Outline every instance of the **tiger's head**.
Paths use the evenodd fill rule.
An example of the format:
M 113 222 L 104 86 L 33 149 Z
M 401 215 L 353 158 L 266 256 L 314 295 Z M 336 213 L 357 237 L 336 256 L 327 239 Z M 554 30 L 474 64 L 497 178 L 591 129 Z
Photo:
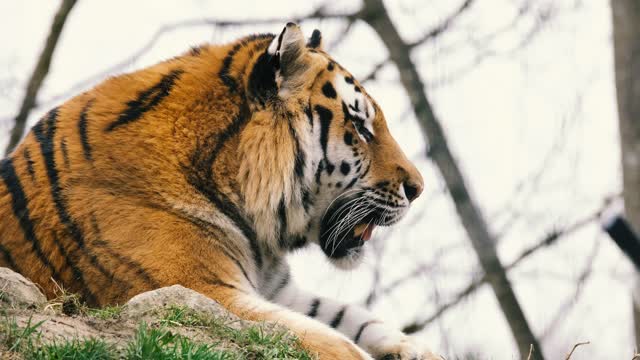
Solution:
M 363 253 L 364 245 L 371 237 L 375 227 L 396 224 L 407 212 L 411 203 L 423 191 L 423 179 L 416 167 L 409 161 L 390 133 L 382 110 L 353 76 L 323 51 L 321 35 L 317 29 L 307 41 L 297 24 L 289 23 L 279 35 L 274 37 L 265 49 L 254 54 L 254 65 L 248 70 L 244 80 L 252 117 L 242 135 L 240 145 L 241 162 L 239 176 L 247 209 L 255 221 L 258 234 L 276 249 L 292 249 L 314 241 L 335 265 L 342 268 L 354 268 Z

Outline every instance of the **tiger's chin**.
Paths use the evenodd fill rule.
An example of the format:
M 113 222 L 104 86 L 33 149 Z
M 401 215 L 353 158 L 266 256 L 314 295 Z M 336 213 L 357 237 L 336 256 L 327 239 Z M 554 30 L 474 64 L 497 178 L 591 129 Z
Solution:
M 390 212 L 374 202 L 369 202 L 370 206 L 363 208 L 353 209 L 346 206 L 352 203 L 354 198 L 344 198 L 333 203 L 331 207 L 327 210 L 320 223 L 318 242 L 322 250 L 333 265 L 340 269 L 349 270 L 356 268 L 362 261 L 367 247 L 366 243 L 370 241 L 376 228 L 380 226 L 391 226 L 398 222 L 406 212 L 406 209 L 396 212 Z
M 320 225 L 319 234 L 319 244 L 322 250 L 335 267 L 345 270 L 350 270 L 355 268 L 362 262 L 366 248 L 366 243 L 370 241 L 376 228 L 382 222 L 379 211 L 370 211 L 368 215 L 361 219 L 354 225 L 344 226 L 350 215 L 348 214 L 344 215 L 339 209 L 342 207 L 337 203 L 335 208 L 329 210 Z
M 359 266 L 363 259 L 366 248 L 366 244 L 371 238 L 376 225 L 368 223 L 361 223 L 339 234 L 334 233 L 333 236 L 327 226 L 322 226 L 320 236 L 320 247 L 333 265 L 340 269 L 346 270 L 350 270 Z

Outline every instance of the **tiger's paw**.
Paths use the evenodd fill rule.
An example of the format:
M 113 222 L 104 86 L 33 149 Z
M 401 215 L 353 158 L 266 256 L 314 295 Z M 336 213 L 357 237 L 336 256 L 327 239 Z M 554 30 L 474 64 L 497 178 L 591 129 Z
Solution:
M 380 360 L 444 360 L 441 356 L 435 354 L 419 345 L 410 337 L 406 336 L 403 336 L 399 339 L 394 339 L 397 341 L 389 342 L 384 341 L 376 350 L 374 354 L 375 359 Z

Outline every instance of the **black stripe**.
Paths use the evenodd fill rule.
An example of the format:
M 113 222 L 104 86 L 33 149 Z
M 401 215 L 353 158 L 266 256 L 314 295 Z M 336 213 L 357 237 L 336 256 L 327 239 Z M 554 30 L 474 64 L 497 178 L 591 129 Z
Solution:
M 11 159 L 7 158 L 0 162 L 0 174 L 11 196 L 12 204 L 12 209 L 15 217 L 17 218 L 26 240 L 31 243 L 31 248 L 38 258 L 51 272 L 53 278 L 59 281 L 60 275 L 43 251 L 40 242 L 35 233 L 34 225 L 31 219 L 26 197 L 23 188 L 17 175 Z
M 308 212 L 310 208 L 314 203 L 314 199 L 312 199 L 310 190 L 307 186 L 303 186 L 301 191 L 302 195 L 302 200 L 303 208 L 304 208 L 306 212 Z
M 325 107 L 321 105 L 315 105 L 314 109 L 319 116 L 321 128 L 320 141 L 325 159 L 327 158 L 327 149 L 330 125 L 333 117 L 333 115 L 331 111 Z
M 301 149 L 299 140 L 296 131 L 293 127 L 291 121 L 288 122 L 290 134 L 294 141 L 294 149 L 295 155 L 294 172 L 295 176 L 300 179 L 304 177 L 304 170 L 306 158 L 304 151 Z
M 368 326 L 373 324 L 378 323 L 378 321 L 372 320 L 373 321 L 368 321 L 362 324 L 358 330 L 355 337 L 354 338 L 354 343 L 358 343 L 361 337 L 363 332 Z
M 231 258 L 236 264 L 240 269 L 244 276 L 251 286 L 252 288 L 256 289 L 256 287 L 251 280 L 247 272 L 243 266 L 238 259 L 230 254 L 225 250 L 223 250 L 227 256 Z
M 336 91 L 331 82 L 327 81 L 322 87 L 322 89 L 321 89 L 325 97 L 332 99 L 334 99 L 338 96 L 337 95 Z
M 295 139 L 296 141 L 296 146 L 297 152 L 296 150 L 295 164 L 294 171 L 296 175 L 299 179 L 304 177 L 305 157 L 305 153 L 299 148 L 299 144 L 297 139 Z
M 315 181 L 319 186 L 321 183 L 321 179 L 322 171 L 324 170 L 325 166 L 325 159 L 321 159 L 318 164 L 317 168 L 315 172 Z
M 272 56 L 265 50 L 260 56 L 251 69 L 247 86 L 249 95 L 253 100 L 257 100 L 264 107 L 267 101 L 277 98 L 278 88 L 276 81 L 276 68 L 273 55 Z
M 338 313 L 337 313 L 330 323 L 330 326 L 334 329 L 339 327 L 342 321 L 347 308 L 345 305 Z
M 219 134 L 214 135 L 207 137 L 203 143 L 198 145 L 191 159 L 191 166 L 184 169 L 187 175 L 188 182 L 199 192 L 203 195 L 237 226 L 249 242 L 256 265 L 260 268 L 263 263 L 261 250 L 255 231 L 237 206 L 224 194 L 217 189 L 213 172 L 213 165 L 224 145 L 233 137 L 239 133 L 249 119 L 249 110 L 245 101 L 242 101 L 239 113 L 229 126 Z
M 238 51 L 249 43 L 255 40 L 262 39 L 273 39 L 275 35 L 271 34 L 258 34 L 246 37 L 238 41 L 227 54 L 223 60 L 223 64 L 218 74 L 222 81 L 229 89 L 231 93 L 235 93 L 238 91 L 238 87 L 236 79 L 230 74 L 230 71 L 233 60 Z
M 23 156 L 26 163 L 27 168 L 27 172 L 29 173 L 31 180 L 35 182 L 36 179 L 35 174 L 34 166 L 34 162 L 31 157 L 29 149 L 25 146 L 24 150 L 23 151 Z
M 306 315 L 313 318 L 316 316 L 317 316 L 318 309 L 320 305 L 320 299 L 316 298 L 315 298 L 312 303 L 310 308 Z
M 82 110 L 80 115 L 80 119 L 78 123 L 79 133 L 82 147 L 84 156 L 87 161 L 92 161 L 92 149 L 89 141 L 87 128 L 88 118 L 88 112 L 94 101 L 94 99 L 90 99 L 87 103 Z
M 370 142 L 373 138 L 373 134 L 366 128 L 365 124 L 365 120 L 357 116 L 353 115 L 349 112 L 347 104 L 344 102 L 342 102 L 342 106 L 344 117 L 344 121 L 345 123 L 350 120 L 353 124 L 357 132 L 364 138 L 366 142 Z M 356 108 L 350 105 L 348 106 L 357 111 L 358 105 L 356 101 Z
M 198 229 L 204 232 L 206 237 L 208 236 L 214 239 L 220 239 L 220 235 L 225 233 L 222 229 L 216 225 L 209 223 L 185 213 L 179 212 L 173 210 L 152 205 L 147 205 L 158 210 L 167 212 L 194 225 Z M 256 287 L 253 283 L 244 267 L 237 257 L 232 254 L 230 249 L 225 246 L 230 244 L 216 243 L 216 246 L 228 257 L 233 260 L 240 269 L 244 276 L 253 288 L 256 289 Z M 242 251 L 238 249 L 238 251 Z
M 364 178 L 368 173 L 371 167 L 371 161 L 370 161 L 367 166 L 367 167 L 364 172 L 360 175 L 360 178 Z
M 310 105 L 304 108 L 304 111 L 307 117 L 309 123 L 312 129 L 314 128 L 313 116 Z
M 240 261 L 235 255 L 231 253 L 231 250 L 222 244 L 218 243 L 217 245 L 220 250 L 238 266 L 246 280 L 248 281 L 252 288 L 256 289 L 255 285 L 250 278 L 248 273 L 243 265 Z M 188 217 L 186 218 L 194 224 L 214 238 L 219 238 L 219 236 L 212 232 L 209 228 L 215 228 L 219 233 L 223 234 L 224 232 L 222 229 L 215 225 L 208 223 L 196 218 Z M 178 215 L 182 218 L 184 216 Z
M 222 280 L 217 274 L 213 273 L 206 275 L 203 280 L 208 284 L 210 285 L 228 288 L 243 291 L 235 286 Z
M 192 46 L 189 52 L 190 55 L 193 56 L 198 56 L 201 54 L 202 50 L 201 46 Z
M 158 288 L 162 286 L 143 268 L 141 264 L 130 258 L 122 254 L 117 253 L 107 245 L 107 243 L 102 239 L 102 235 L 97 219 L 93 213 L 91 219 L 92 228 L 95 235 L 96 244 L 100 244 L 99 248 L 108 253 L 110 257 L 115 258 L 121 263 L 127 267 L 133 272 L 135 276 L 141 277 L 148 284 L 153 288 Z
M 268 297 L 268 299 L 272 299 L 276 297 L 288 284 L 290 280 L 290 272 L 287 270 L 284 275 L 284 276 L 279 282 L 275 289 L 272 291 Z
M 238 290 L 236 289 L 238 288 L 230 284 L 220 280 L 214 280 L 216 281 L 212 281 L 208 282 L 208 284 L 216 286 L 224 287 L 234 289 Z
M 0 251 L 5 259 L 5 260 L 9 267 L 15 271 L 21 272 L 14 260 L 12 256 L 10 251 L 7 248 L 0 244 Z
M 59 180 L 59 174 L 56 168 L 54 141 L 58 111 L 54 108 L 49 114 L 46 119 L 42 120 L 35 125 L 32 130 L 40 146 L 47 174 L 50 184 L 50 188 L 51 194 L 58 217 L 69 233 L 78 247 L 85 255 L 89 257 L 91 264 L 103 274 L 107 278 L 112 279 L 113 275 L 98 262 L 97 257 L 89 252 L 85 247 L 85 241 L 84 236 L 79 226 L 73 220 L 67 209 L 66 200 L 62 194 Z M 43 129 L 46 125 L 47 130 L 45 134 Z M 66 258 L 68 262 L 71 263 L 70 258 Z
M 51 235 L 54 243 L 61 255 L 65 260 L 66 265 L 71 269 L 73 276 L 73 280 L 78 282 L 80 285 L 78 288 L 79 292 L 83 294 L 86 300 L 95 304 L 96 300 L 95 296 L 88 287 L 81 269 L 72 261 L 71 262 L 70 256 L 59 239 L 55 232 L 52 231 Z
M 63 160 L 65 168 L 68 169 L 70 165 L 68 155 L 68 153 L 66 141 L 66 137 L 63 137 L 60 142 L 61 152 L 63 156 Z
M 279 244 L 280 248 L 284 249 L 288 247 L 288 230 L 287 217 L 286 206 L 283 197 L 279 203 L 278 210 L 278 214 L 280 226 L 279 229 L 280 234 L 279 237 Z
M 219 76 L 223 82 L 229 89 L 233 93 L 237 92 L 237 84 L 235 80 L 229 73 L 229 72 L 233 58 L 243 45 L 242 41 L 235 44 L 225 57 L 223 61 L 223 65 L 219 73 Z
M 359 178 L 356 174 L 353 179 L 349 182 L 345 188 L 345 190 L 350 189 L 354 184 L 355 186 L 355 184 Z
M 307 238 L 305 236 L 301 235 L 297 235 L 293 237 L 293 241 L 291 241 L 289 246 L 289 250 L 296 250 L 306 246 L 307 242 Z
M 175 83 L 184 72 L 182 69 L 176 69 L 163 76 L 159 82 L 150 88 L 139 93 L 137 99 L 127 102 L 127 107 L 117 120 L 108 125 L 105 131 L 110 132 L 121 126 L 126 125 L 139 119 L 148 111 L 151 110 L 160 103 L 163 99 L 169 95 Z
M 282 32 L 279 34 L 277 42 L 278 46 L 277 44 L 276 54 L 279 53 L 281 48 L 283 36 L 285 32 L 287 27 L 285 26 Z

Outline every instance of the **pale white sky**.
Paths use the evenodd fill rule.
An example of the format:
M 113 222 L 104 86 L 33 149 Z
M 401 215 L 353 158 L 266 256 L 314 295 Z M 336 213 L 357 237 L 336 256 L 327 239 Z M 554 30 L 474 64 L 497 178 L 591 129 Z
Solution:
M 431 100 L 472 189 L 494 231 L 499 231 L 514 212 L 518 219 L 500 241 L 498 251 L 507 264 L 525 248 L 539 240 L 554 227 L 560 228 L 598 209 L 604 197 L 621 191 L 612 62 L 610 13 L 607 0 L 584 1 L 573 10 L 574 1 L 531 0 L 534 9 L 551 9 L 557 16 L 523 48 L 512 51 L 536 21 L 532 16 L 487 43 L 485 36 L 509 25 L 521 1 L 490 0 L 477 2 L 449 34 L 416 50 L 413 56 L 426 83 Z M 536 333 L 541 334 L 550 326 L 560 307 L 576 292 L 575 284 L 592 252 L 595 256 L 592 273 L 581 288 L 575 305 L 541 342 L 549 358 L 560 358 L 578 341 L 590 340 L 593 344 L 574 355 L 574 359 L 627 358 L 632 351 L 630 289 L 632 268 L 594 224 L 531 258 L 510 274 L 513 284 Z M 375 241 L 387 243 L 382 263 L 385 283 L 424 262 L 434 267 L 426 276 L 403 287 L 373 309 L 383 317 L 400 325 L 417 315 L 428 316 L 438 305 L 467 285 L 478 271 L 476 258 L 460 226 L 436 169 L 424 158 L 424 144 L 394 67 L 387 66 L 366 86 L 384 110 L 393 134 L 418 164 L 426 180 L 427 189 L 405 221 L 388 236 L 378 233 Z M 128 57 L 146 43 L 160 26 L 186 19 L 212 18 L 227 19 L 290 17 L 311 11 L 318 1 L 173 1 L 81 0 L 70 16 L 39 99 L 48 106 L 34 110 L 31 123 L 53 105 L 48 99 L 69 92 L 75 85 Z M 24 86 L 48 31 L 58 1 L 0 1 L 0 133 L 8 133 L 11 117 L 16 113 Z M 489 359 L 514 359 L 513 342 L 491 292 L 484 287 L 419 336 L 427 343 L 446 354 L 455 355 L 468 350 L 482 353 Z M 332 269 L 315 250 L 294 257 L 297 278 L 309 289 L 342 299 L 362 301 L 371 282 L 370 265 L 348 274 Z M 185 51 L 192 44 L 227 41 L 248 33 L 279 30 L 282 25 L 223 29 L 193 27 L 165 34 L 149 51 L 127 69 L 143 67 Z M 459 1 L 438 0 L 429 2 L 404 0 L 386 2 L 405 39 L 416 39 L 454 9 Z M 358 23 L 331 54 L 358 77 L 367 74 L 373 65 L 386 57 L 386 49 L 366 25 Z M 327 44 L 332 44 L 345 28 L 338 21 L 304 22 L 303 31 L 321 28 Z M 358 1 L 333 2 L 329 7 L 339 12 L 358 8 Z M 497 53 L 476 64 L 474 59 L 488 50 Z M 7 139 L 0 135 L 0 149 Z

